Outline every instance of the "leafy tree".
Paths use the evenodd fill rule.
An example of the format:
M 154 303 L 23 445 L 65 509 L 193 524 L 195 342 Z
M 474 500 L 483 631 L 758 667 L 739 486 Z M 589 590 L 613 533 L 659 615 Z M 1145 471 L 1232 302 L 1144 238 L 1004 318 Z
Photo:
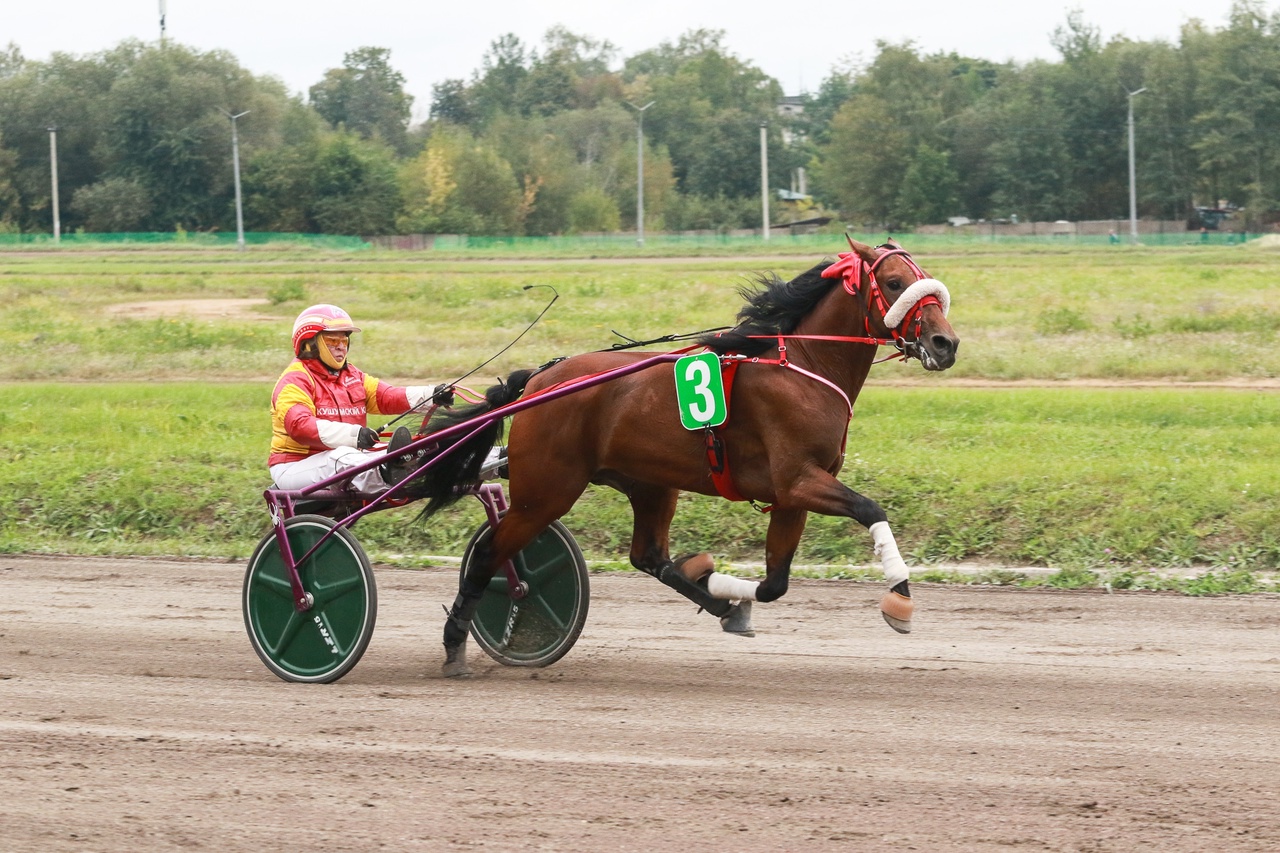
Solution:
M 923 223 L 941 223 L 957 212 L 958 198 L 957 191 L 958 177 L 950 164 L 950 158 L 948 152 L 935 149 L 925 143 L 921 143 L 916 150 L 910 164 L 906 169 L 892 213 L 892 220 L 901 226 L 912 226 Z
M 482 58 L 482 70 L 470 88 L 471 101 L 476 120 L 482 125 L 500 114 L 519 114 L 519 95 L 530 73 L 528 51 L 518 37 L 513 34 L 505 34 L 493 42 Z
M 100 175 L 101 166 L 95 152 L 100 143 L 104 120 L 102 108 L 116 73 L 100 61 L 80 59 L 57 53 L 46 63 L 24 61 L 14 47 L 5 57 L 5 71 L 0 74 L 0 136 L 17 157 L 10 179 L 18 198 L 14 221 L 23 230 L 47 231 L 51 226 L 50 127 L 57 128 L 60 196 L 68 200 L 79 186 L 95 181 Z M 114 59 L 134 53 L 130 44 L 116 49 Z M 80 224 L 70 210 L 62 223 L 73 228 Z
M 320 233 L 334 234 L 372 235 L 393 233 L 400 202 L 395 163 L 391 150 L 374 140 L 363 140 L 344 133 L 336 133 L 323 140 L 313 165 L 312 181 L 314 186 L 313 217 Z
M 406 132 L 410 118 L 413 99 L 405 90 L 405 77 L 390 65 L 390 49 L 374 47 L 363 47 L 345 54 L 342 68 L 327 70 L 322 81 L 312 86 L 309 92 L 311 105 L 333 128 L 344 127 L 366 139 L 379 138 L 400 151 L 407 150 Z
M 615 200 L 598 187 L 587 187 L 576 194 L 570 201 L 568 211 L 569 233 L 594 232 L 612 232 L 618 230 L 620 222 L 619 210 Z
M 521 234 L 527 210 L 526 200 L 510 164 L 491 147 L 480 143 L 463 129 L 439 128 L 432 136 L 427 147 L 408 168 L 408 181 L 404 190 L 404 213 L 398 221 L 402 231 L 481 234 Z
M 433 86 L 433 97 L 429 115 L 433 120 L 447 122 L 463 127 L 472 127 L 478 123 L 478 113 L 470 92 L 464 81 L 456 78 L 447 80 Z
M 233 181 L 230 124 L 224 112 L 246 113 L 237 123 L 242 156 L 249 158 L 257 147 L 278 143 L 277 124 L 288 100 L 282 84 L 272 79 L 257 80 L 224 52 L 199 53 L 176 45 L 142 48 L 112 84 L 104 106 L 106 126 L 98 147 L 105 177 L 123 177 L 142 182 L 153 201 L 153 215 L 143 224 L 151 230 L 168 230 L 177 225 L 190 230 L 229 226 Z
M 1275 131 L 1280 125 L 1280 19 L 1264 17 L 1260 3 L 1237 0 L 1232 6 L 1229 26 L 1213 39 L 1213 47 L 1202 70 L 1205 108 L 1194 120 L 1199 136 L 1192 146 L 1218 197 L 1232 198 L 1244 203 L 1256 225 L 1265 213 L 1275 208 L 1280 200 L 1280 146 L 1275 141 Z
M 668 150 L 680 191 L 711 197 L 741 197 L 759 194 L 759 126 L 776 118 L 776 108 L 782 88 L 759 69 L 727 53 L 722 46 L 723 31 L 693 30 L 674 41 L 626 60 L 623 76 L 654 105 L 644 115 L 646 138 Z
M 1068 179 L 1070 159 L 1064 133 L 1064 117 L 1043 89 L 1033 88 L 1024 91 L 1021 87 L 1003 92 L 999 111 L 991 115 L 993 139 L 987 150 L 994 188 L 991 199 L 992 212 L 998 216 L 1009 217 L 1016 216 L 1025 220 L 1054 220 L 1066 217 L 1070 206 Z
M 2 146 L 4 140 L 0 137 L 0 232 L 16 230 L 17 226 L 17 220 L 20 214 L 20 197 L 11 177 L 17 172 L 17 153 Z
M 921 57 L 912 45 L 880 43 L 876 59 L 851 81 L 852 91 L 821 135 L 827 142 L 818 146 L 813 167 L 815 193 L 822 201 L 836 205 L 843 211 L 866 222 L 901 227 L 927 212 L 932 219 L 962 191 L 955 181 L 937 190 L 939 198 L 923 199 L 922 175 L 963 172 L 963 165 L 951 166 L 950 150 L 956 122 L 964 122 L 966 114 L 992 97 L 1004 68 L 947 53 Z M 927 158 L 912 175 L 913 186 L 903 187 L 915 156 Z M 948 153 L 945 169 L 934 155 Z M 927 203 L 928 212 L 914 209 L 919 203 Z
M 378 140 L 365 140 L 350 132 L 326 132 L 315 139 L 265 152 L 251 162 L 244 181 L 246 220 L 252 229 L 331 234 L 370 235 L 393 233 L 401 206 L 397 170 L 393 152 Z
M 0 78 L 6 78 L 11 77 L 20 72 L 25 64 L 25 60 L 18 46 L 10 41 L 5 48 L 0 50 Z
M 81 215 L 84 229 L 93 232 L 127 232 L 143 230 L 152 213 L 153 203 L 148 189 L 141 181 L 123 177 L 109 177 L 99 182 L 76 189 L 70 208 Z
M 248 161 L 243 179 L 245 226 L 252 231 L 295 233 L 313 233 L 319 229 L 312 215 L 314 188 L 311 182 L 311 168 L 319 148 L 318 141 L 284 146 L 260 152 Z

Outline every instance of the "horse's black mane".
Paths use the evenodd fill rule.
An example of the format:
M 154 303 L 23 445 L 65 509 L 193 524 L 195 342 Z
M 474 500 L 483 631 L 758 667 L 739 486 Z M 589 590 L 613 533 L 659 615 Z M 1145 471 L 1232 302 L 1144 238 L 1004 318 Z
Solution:
M 697 337 L 697 342 L 720 354 L 731 352 L 754 356 L 777 345 L 776 339 L 761 339 L 754 336 L 774 336 L 792 332 L 801 319 L 840 281 L 835 278 L 825 279 L 820 275 L 832 262 L 824 261 L 789 281 L 784 281 L 771 272 L 754 275 L 754 284 L 741 287 L 738 291 L 747 304 L 737 313 L 738 323 L 733 329 L 718 333 L 708 333 Z

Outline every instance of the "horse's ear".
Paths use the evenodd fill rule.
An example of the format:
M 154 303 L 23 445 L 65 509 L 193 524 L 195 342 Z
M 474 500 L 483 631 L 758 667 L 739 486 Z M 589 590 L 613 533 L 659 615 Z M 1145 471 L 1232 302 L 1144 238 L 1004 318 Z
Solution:
M 858 242 L 845 235 L 851 249 L 860 256 L 865 263 L 869 265 L 874 263 L 877 257 L 877 252 L 875 248 Z

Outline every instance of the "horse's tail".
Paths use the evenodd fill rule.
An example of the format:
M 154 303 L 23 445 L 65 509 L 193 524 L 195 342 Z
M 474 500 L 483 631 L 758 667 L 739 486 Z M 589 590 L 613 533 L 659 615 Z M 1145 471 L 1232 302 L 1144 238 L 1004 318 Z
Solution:
M 424 520 L 457 501 L 480 484 L 480 469 L 488 454 L 504 434 L 504 418 L 497 417 L 472 434 L 462 432 L 458 437 L 441 442 L 438 448 L 442 458 L 408 488 L 411 495 L 428 499 L 418 517 Z M 536 370 L 516 370 L 504 381 L 487 389 L 484 402 L 457 408 L 432 417 L 428 432 L 435 432 L 476 418 L 518 399 L 529 379 Z

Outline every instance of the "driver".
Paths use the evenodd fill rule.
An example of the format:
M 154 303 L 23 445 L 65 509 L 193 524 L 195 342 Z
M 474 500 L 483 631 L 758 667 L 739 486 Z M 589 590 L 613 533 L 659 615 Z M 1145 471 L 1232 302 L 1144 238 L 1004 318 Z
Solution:
M 268 463 L 273 483 L 280 489 L 300 490 L 386 453 L 372 450 L 379 434 L 367 425 L 367 416 L 401 414 L 430 402 L 446 407 L 453 403 L 453 391 L 450 385 L 396 387 L 363 373 L 347 360 L 351 333 L 360 331 L 346 311 L 332 304 L 320 304 L 304 309 L 294 322 L 292 337 L 294 359 L 283 372 L 272 393 L 272 438 Z M 374 495 L 386 490 L 413 472 L 418 465 L 410 460 L 394 460 L 353 476 L 350 484 L 360 493 Z M 390 454 L 413 442 L 408 427 L 397 428 L 385 450 Z

